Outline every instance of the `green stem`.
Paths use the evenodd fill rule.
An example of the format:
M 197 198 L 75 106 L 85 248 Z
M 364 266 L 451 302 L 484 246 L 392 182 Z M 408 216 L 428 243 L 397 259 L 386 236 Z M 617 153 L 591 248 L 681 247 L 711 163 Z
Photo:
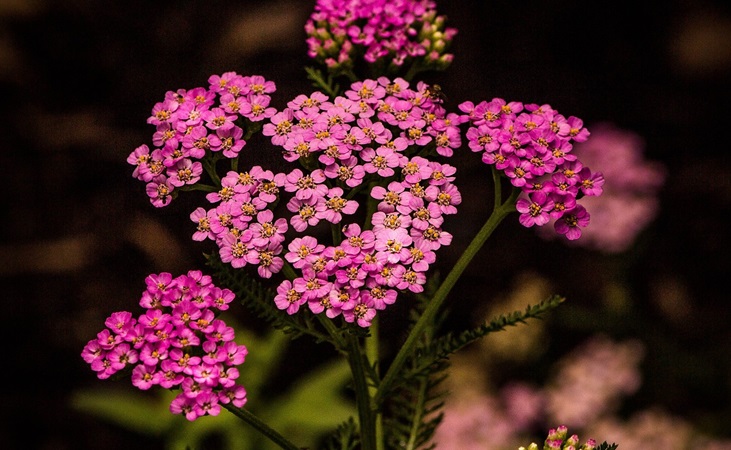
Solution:
M 403 77 L 405 80 L 410 82 L 421 70 L 421 65 L 419 61 L 414 61 L 409 68 L 407 72 Z
M 376 365 L 375 369 L 377 376 L 380 376 L 379 371 L 379 351 L 380 343 L 379 334 L 378 315 L 372 321 L 369 330 L 370 335 L 365 340 L 365 349 L 367 361 L 373 361 Z M 376 414 L 375 420 L 376 448 L 379 450 L 384 450 L 383 417 L 379 409 Z M 377 392 L 377 387 L 371 385 L 369 388 L 369 397 L 373 397 Z
M 230 404 L 223 404 L 222 406 L 250 425 L 284 450 L 300 450 L 302 449 L 289 441 L 248 410 L 241 408 L 239 408 L 229 403 Z
M 205 184 L 201 184 L 198 183 L 191 185 L 185 185 L 180 188 L 177 188 L 183 191 L 195 191 L 214 192 L 219 190 L 217 187 Z
M 282 271 L 286 278 L 291 281 L 295 280 L 298 276 L 293 267 L 288 261 L 284 260 L 283 269 Z
M 329 76 L 327 81 L 323 78 L 323 74 L 321 70 L 310 67 L 304 67 L 309 79 L 314 82 L 315 86 L 320 88 L 329 96 L 333 99 L 338 96 L 338 88 L 332 85 L 332 78 L 333 77 Z
M 353 334 L 348 334 L 348 350 L 347 355 L 353 377 L 357 408 L 359 417 L 361 444 L 361 450 L 377 450 L 376 426 L 376 422 L 371 400 L 364 362 L 364 355 L 357 336 Z
M 220 187 L 221 183 L 216 168 L 216 163 L 220 157 L 218 153 L 208 154 L 201 161 L 202 165 L 206 171 L 209 176 L 211 180 L 215 185 Z
M 338 246 L 342 241 L 342 230 L 340 225 L 335 224 L 331 224 L 331 231 L 332 241 L 334 246 Z
M 409 439 L 404 450 L 415 450 L 418 436 L 424 418 L 427 399 L 427 393 L 430 381 L 428 377 L 420 379 L 419 384 L 418 397 L 416 402 L 415 413 L 412 419 L 412 424 Z M 423 335 L 423 343 L 431 342 L 433 337 L 434 331 L 433 329 L 426 329 Z
M 496 202 L 492 212 L 484 225 L 470 243 L 435 293 L 422 315 L 416 323 L 397 354 L 381 382 L 374 400 L 375 406 L 380 406 L 385 397 L 389 393 L 391 388 L 417 341 L 432 323 L 437 313 L 448 295 L 468 265 L 482 247 L 492 233 L 506 216 L 515 210 L 515 202 L 521 190 L 514 188 L 509 198 L 504 203 Z M 499 188 L 500 178 L 493 172 L 496 189 Z
M 329 318 L 324 314 L 317 314 L 316 316 L 327 332 L 328 332 L 332 339 L 337 351 L 343 353 L 347 353 L 346 345 L 342 338 L 342 334 L 330 318 Z
M 370 193 L 372 189 L 378 183 L 372 182 L 368 188 L 368 198 L 366 204 L 366 217 L 364 223 L 364 230 L 372 228 L 371 220 L 373 215 L 377 210 L 379 201 L 372 197 Z

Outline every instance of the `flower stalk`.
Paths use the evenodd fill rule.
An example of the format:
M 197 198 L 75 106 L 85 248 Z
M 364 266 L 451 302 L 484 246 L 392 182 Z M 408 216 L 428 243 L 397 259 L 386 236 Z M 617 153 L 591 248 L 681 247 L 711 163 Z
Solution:
M 381 405 L 385 398 L 389 393 L 392 387 L 418 340 L 433 322 L 444 301 L 469 264 L 479 251 L 493 232 L 506 216 L 515 211 L 515 202 L 520 192 L 518 189 L 513 189 L 510 196 L 503 202 L 496 203 L 490 216 L 462 254 L 433 296 L 423 313 L 410 332 L 383 378 L 374 399 L 375 405 Z M 500 177 L 493 168 L 493 176 L 496 192 L 499 192 Z
M 239 418 L 250 425 L 274 443 L 284 450 L 301 450 L 301 448 L 292 443 L 275 430 L 270 427 L 258 417 L 246 409 L 244 408 L 239 408 L 231 404 L 225 404 L 224 407 L 225 408 Z

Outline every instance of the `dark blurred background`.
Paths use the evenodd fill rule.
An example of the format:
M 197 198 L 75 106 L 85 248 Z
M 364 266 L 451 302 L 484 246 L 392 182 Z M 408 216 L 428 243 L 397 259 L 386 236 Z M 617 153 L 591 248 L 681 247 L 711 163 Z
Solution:
M 185 2 L 5 0 L 0 4 L 0 76 L 3 148 L 0 159 L 6 194 L 1 207 L 0 276 L 4 285 L 6 366 L 0 434 L 1 449 L 83 449 L 162 448 L 162 442 L 141 436 L 69 407 L 71 393 L 100 383 L 79 356 L 82 348 L 100 329 L 111 311 L 134 310 L 146 274 L 167 271 L 177 274 L 203 266 L 202 252 L 210 248 L 189 240 L 194 228 L 187 218 L 198 200 L 181 198 L 165 209 L 154 209 L 147 200 L 143 184 L 132 178 L 127 156 L 136 146 L 150 142 L 153 129 L 145 122 L 153 105 L 169 90 L 205 86 L 209 75 L 233 70 L 243 74 L 259 74 L 278 83 L 273 105 L 281 108 L 297 94 L 312 92 L 302 67 L 308 64 L 303 26 L 315 1 L 284 0 L 227 2 L 215 0 Z M 513 1 L 442 1 L 437 8 L 459 32 L 452 47 L 456 59 L 447 73 L 431 75 L 429 79 L 442 85 L 451 109 L 464 100 L 503 99 L 549 104 L 564 114 L 579 116 L 588 125 L 608 121 L 638 134 L 646 140 L 645 156 L 666 165 L 668 177 L 660 196 L 661 212 L 631 250 L 616 256 L 541 240 L 510 217 L 478 256 L 456 288 L 454 299 L 473 298 L 466 304 L 454 300 L 452 325 L 470 321 L 478 291 L 487 299 L 509 286 L 515 273 L 529 268 L 550 277 L 572 304 L 583 307 L 582 326 L 568 329 L 550 344 L 562 352 L 595 327 L 620 336 L 640 336 L 648 345 L 645 381 L 634 403 L 662 404 L 677 415 L 703 420 L 710 432 L 731 439 L 731 298 L 728 287 L 731 246 L 727 217 L 731 209 L 731 165 L 728 133 L 731 128 L 731 7 L 719 0 L 646 2 Z M 485 168 L 473 154 L 455 157 L 464 201 L 453 245 L 441 253 L 440 265 L 448 269 L 487 216 L 488 190 Z M 612 275 L 601 268 L 619 261 L 624 265 L 633 301 L 620 320 L 606 320 L 596 292 Z

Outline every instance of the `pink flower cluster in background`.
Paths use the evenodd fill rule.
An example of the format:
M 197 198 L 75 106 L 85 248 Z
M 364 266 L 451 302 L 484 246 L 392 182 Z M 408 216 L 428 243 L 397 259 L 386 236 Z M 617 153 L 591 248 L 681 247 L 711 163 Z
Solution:
M 175 189 L 193 185 L 199 181 L 204 169 L 201 161 L 208 153 L 234 159 L 246 144 L 245 133 L 251 124 L 269 118 L 275 113 L 275 109 L 269 106 L 271 93 L 275 91 L 275 84 L 259 76 L 241 76 L 232 71 L 210 77 L 208 88 L 200 87 L 188 90 L 167 91 L 163 101 L 155 104 L 147 122 L 157 128 L 152 138 L 153 151 L 146 145 L 141 145 L 130 154 L 127 161 L 136 167 L 132 175 L 146 184 L 146 193 L 155 207 L 167 206 L 173 198 Z M 243 128 L 239 118 L 245 118 Z
M 585 207 L 576 201 L 584 196 L 598 196 L 602 194 L 604 179 L 602 173 L 591 171 L 572 151 L 573 143 L 587 141 L 589 133 L 581 120 L 573 116 L 566 118 L 548 105 L 524 104 L 496 98 L 489 102 L 485 101 L 479 103 L 467 102 L 460 104 L 460 109 L 468 115 L 470 127 L 466 135 L 470 149 L 481 154 L 483 162 L 496 168 L 508 177 L 512 185 L 523 190 L 524 196 L 518 200 L 516 207 L 520 215 L 520 223 L 525 227 L 544 226 L 553 218 L 555 231 L 572 241 L 582 236 L 582 229 L 589 224 L 590 216 Z
M 543 387 L 515 380 L 503 386 L 495 392 L 475 392 L 474 384 L 455 384 L 452 389 L 453 396 L 446 402 L 443 420 L 434 437 L 439 446 L 469 450 L 516 448 L 533 430 L 557 423 L 597 436 L 608 442 L 620 443 L 619 448 L 626 450 L 642 450 L 650 443 L 653 447 L 665 450 L 731 450 L 731 440 L 714 438 L 705 434 L 690 421 L 666 412 L 661 405 L 651 405 L 626 417 L 619 415 L 624 399 L 638 392 L 641 386 L 641 365 L 645 352 L 644 344 L 634 339 L 616 342 L 604 335 L 595 335 L 558 360 L 550 370 L 551 375 Z M 545 448 L 562 448 L 555 443 L 553 447 L 525 447 L 526 450 L 539 450 Z
M 659 209 L 658 193 L 664 184 L 666 176 L 665 169 L 661 164 L 644 159 L 644 141 L 637 133 L 621 129 L 611 123 L 601 123 L 592 127 L 592 138 L 575 146 L 574 152 L 585 163 L 602 168 L 606 183 L 604 194 L 600 197 L 587 198 L 582 201 L 592 212 L 592 220 L 593 226 L 585 230 L 584 237 L 575 244 L 609 253 L 617 253 L 629 249 L 639 235 L 657 216 Z M 540 232 L 541 237 L 552 238 L 551 234 Z
M 436 438 L 439 444 L 447 448 L 474 449 L 506 448 L 517 445 L 524 435 L 537 427 L 560 423 L 572 428 L 588 429 L 599 420 L 616 412 L 623 397 L 635 393 L 641 385 L 641 374 L 639 366 L 644 354 L 644 348 L 639 341 L 614 342 L 606 336 L 598 335 L 592 337 L 574 350 L 557 361 L 545 386 L 534 386 L 526 382 L 515 381 L 501 387 L 498 392 L 474 394 L 474 386 L 461 387 L 468 392 L 462 395 L 458 385 L 454 387 L 453 398 L 446 402 L 442 424 L 437 431 Z M 614 442 L 622 442 L 619 437 Z
M 210 277 L 198 271 L 192 271 L 174 278 L 170 273 L 151 274 L 145 279 L 147 287 L 141 296 L 140 305 L 147 311 L 136 318 L 130 312 L 122 311 L 111 314 L 105 322 L 106 328 L 97 334 L 97 338 L 89 341 L 82 351 L 82 357 L 97 374 L 99 379 L 105 379 L 130 367 L 132 384 L 144 391 L 156 385 L 168 389 L 177 388 L 181 391 L 169 406 L 173 414 L 183 414 L 190 421 L 204 415 L 218 415 L 222 404 L 231 403 L 241 408 L 246 402 L 246 389 L 235 383 L 240 374 L 236 366 L 243 363 L 248 352 L 246 347 L 235 342 L 234 329 L 216 317 L 218 312 L 227 310 L 234 297 L 232 291 L 214 286 Z
M 573 427 L 585 427 L 603 414 L 616 411 L 622 398 L 637 392 L 641 384 L 641 374 L 639 366 L 644 356 L 645 348 L 639 341 L 633 340 L 617 343 L 602 335 L 591 338 L 560 361 L 556 366 L 556 375 L 552 377 L 543 393 L 545 404 L 544 408 L 547 415 L 553 421 L 568 424 Z
M 306 24 L 308 55 L 332 69 L 345 68 L 349 69 L 359 62 L 374 63 L 399 67 L 409 60 L 418 61 L 424 68 L 447 68 L 454 56 L 445 51 L 458 31 L 453 28 L 445 28 L 445 18 L 436 14 L 434 1 L 427 0 L 317 0 L 314 12 Z
M 521 447 L 517 450 L 594 450 L 597 444 L 594 439 L 588 439 L 584 444 L 580 444 L 579 436 L 575 434 L 571 435 L 568 434 L 568 428 L 564 425 L 558 426 L 560 427 L 550 429 L 544 442 L 540 447 L 534 443 L 530 444 L 527 448 Z

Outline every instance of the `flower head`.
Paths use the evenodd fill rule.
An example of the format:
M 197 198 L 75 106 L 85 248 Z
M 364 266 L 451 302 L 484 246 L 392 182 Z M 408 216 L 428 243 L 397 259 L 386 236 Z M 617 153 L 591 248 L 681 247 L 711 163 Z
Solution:
M 437 15 L 434 2 L 429 0 L 318 0 L 305 28 L 307 35 L 308 55 L 336 73 L 350 70 L 363 61 L 370 64 L 381 63 L 394 69 L 418 64 L 425 69 L 446 69 L 454 58 L 447 50 L 457 30 L 445 26 L 445 17 Z M 383 90 L 368 82 L 363 82 L 355 88 L 351 98 L 368 102 L 382 94 Z
M 590 197 L 597 197 L 603 194 L 604 177 L 601 172 L 594 172 L 578 160 L 575 153 L 571 153 L 575 143 L 587 141 L 590 132 L 583 126 L 583 121 L 573 116 L 567 119 L 548 105 L 526 104 L 495 98 L 490 101 L 483 101 L 475 105 L 472 101 L 458 105 L 469 125 L 466 135 L 470 150 L 481 154 L 482 161 L 502 172 L 512 185 L 523 192 L 515 206 L 520 213 L 519 221 L 525 227 L 541 227 L 553 221 L 555 231 L 570 240 L 575 240 L 582 236 L 582 229 L 589 224 L 589 212 L 577 201 Z
M 231 291 L 215 287 L 208 277 L 196 271 L 173 278 L 170 273 L 152 274 L 146 278 L 147 287 L 142 296 L 158 297 L 157 302 L 140 301 L 150 306 L 138 318 L 125 311 L 113 313 L 105 322 L 106 328 L 83 348 L 82 357 L 97 374 L 98 378 L 105 379 L 118 372 L 125 371 L 130 372 L 132 384 L 143 391 L 159 385 L 164 388 L 182 390 L 170 405 L 171 412 L 184 415 L 190 421 L 204 415 L 217 415 L 220 410 L 219 404 L 232 402 L 241 407 L 247 399 L 235 382 L 238 372 L 234 366 L 242 364 L 248 351 L 245 346 L 235 343 L 235 331 L 220 319 L 213 319 L 215 310 L 225 310 L 233 295 Z M 202 358 L 191 354 L 204 354 Z

